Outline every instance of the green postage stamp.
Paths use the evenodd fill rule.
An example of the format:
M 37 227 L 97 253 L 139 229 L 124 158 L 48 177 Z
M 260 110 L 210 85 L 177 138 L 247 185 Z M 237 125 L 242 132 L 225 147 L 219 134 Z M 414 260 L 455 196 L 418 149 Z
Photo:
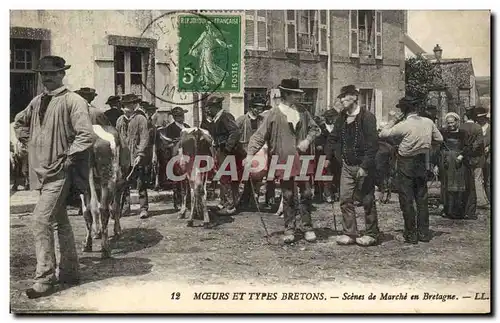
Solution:
M 179 59 L 178 63 L 179 69 L 179 91 L 186 92 L 216 92 L 239 93 L 241 89 L 242 58 L 241 53 L 241 16 L 233 15 L 179 15 Z

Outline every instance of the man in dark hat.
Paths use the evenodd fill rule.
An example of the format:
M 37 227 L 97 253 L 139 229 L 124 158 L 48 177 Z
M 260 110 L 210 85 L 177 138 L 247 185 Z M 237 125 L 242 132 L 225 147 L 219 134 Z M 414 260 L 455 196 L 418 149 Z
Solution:
M 149 207 L 148 203 L 147 180 L 147 163 L 149 140 L 149 133 L 148 120 L 145 112 L 140 107 L 141 99 L 134 94 L 127 94 L 122 96 L 121 104 L 125 113 L 117 120 L 117 129 L 129 150 L 131 165 L 131 183 L 137 183 L 139 195 L 140 211 L 140 219 L 148 218 L 148 211 Z
M 375 188 L 375 158 L 378 148 L 378 136 L 375 116 L 365 108 L 358 105 L 359 90 L 353 85 L 348 85 L 341 88 L 341 92 L 338 97 L 343 108 L 328 139 L 326 152 L 327 160 L 332 161 L 335 157 L 342 166 L 340 184 L 340 203 L 343 219 L 343 235 L 337 238 L 337 243 L 341 245 L 348 245 L 356 243 L 362 246 L 370 246 L 378 243 L 379 233 L 377 213 L 374 194 Z M 366 229 L 363 236 L 358 237 L 358 233 L 354 203 L 356 199 L 361 201 L 364 209 Z
M 488 113 L 486 109 L 482 107 L 476 107 L 476 120 L 478 124 L 482 127 L 484 144 L 484 163 L 482 163 L 482 168 L 484 187 L 487 196 L 489 201 L 491 201 L 490 189 L 491 173 L 491 127 L 489 122 Z
M 25 292 L 30 299 L 52 294 L 55 290 L 56 283 L 73 285 L 79 282 L 79 264 L 73 232 L 69 221 L 66 209 L 70 189 L 75 189 L 77 194 L 88 191 L 89 157 L 88 153 L 93 143 L 93 131 L 86 101 L 63 85 L 66 70 L 70 68 L 62 57 L 54 56 L 46 56 L 40 59 L 38 67 L 34 71 L 39 73 L 41 81 L 45 88 L 44 92 L 33 99 L 25 110 L 16 115 L 14 128 L 19 140 L 28 146 L 30 183 L 31 189 L 40 191 L 40 195 L 32 217 L 34 240 L 37 264 L 34 285 Z M 54 243 L 54 228 L 57 232 L 56 247 Z
M 333 176 L 332 182 L 317 181 L 318 191 L 323 192 L 322 196 L 317 196 L 328 203 L 332 203 L 332 197 L 335 201 L 338 196 L 339 182 L 340 178 L 338 175 L 341 167 L 335 158 L 334 158 L 325 169 L 324 172 L 326 176 Z M 320 156 L 324 155 L 328 137 L 333 130 L 335 122 L 339 114 L 334 108 L 325 111 L 323 114 L 324 123 L 320 124 L 321 134 L 316 140 L 316 148 L 315 152 L 316 156 L 316 165 Z
M 481 126 L 474 122 L 475 118 L 475 107 L 473 107 L 465 110 L 464 121 L 460 126 L 461 129 L 465 131 L 467 139 L 466 138 L 467 143 L 464 148 L 470 151 L 463 152 L 466 157 L 464 160 L 464 164 L 466 168 L 466 191 L 465 195 L 467 200 L 465 204 L 465 218 L 472 219 L 477 219 L 476 211 L 477 205 L 476 180 L 476 173 L 480 179 L 481 167 L 481 160 L 484 153 L 484 140 Z
M 245 161 L 245 165 L 249 165 L 255 155 L 267 141 L 269 156 L 278 156 L 278 165 L 286 164 L 291 171 L 285 173 L 283 169 L 276 170 L 274 177 L 267 179 L 272 181 L 276 177 L 280 179 L 283 199 L 283 212 L 285 225 L 284 242 L 291 243 L 295 241 L 297 233 L 296 214 L 300 214 L 302 227 L 305 239 L 310 242 L 314 242 L 316 238 L 311 218 L 312 195 L 310 181 L 310 175 L 314 173 L 314 169 L 311 165 L 310 160 L 305 175 L 301 171 L 302 167 L 300 155 L 304 154 L 311 155 L 311 147 L 320 132 L 318 125 L 314 121 L 312 115 L 305 109 L 300 104 L 303 93 L 299 85 L 299 79 L 283 79 L 279 87 L 282 100 L 277 107 L 272 108 L 261 125 L 251 138 L 248 147 L 248 155 Z M 300 201 L 295 199 L 297 186 L 300 191 Z M 293 162 L 292 166 L 288 164 L 289 156 Z
M 427 184 L 428 156 L 432 146 L 432 142 L 443 142 L 443 137 L 433 121 L 428 118 L 419 116 L 417 110 L 418 99 L 407 96 L 400 100 L 397 106 L 405 117 L 402 121 L 396 120 L 391 121 L 380 131 L 379 138 L 393 138 L 398 144 L 397 170 L 399 201 L 404 219 L 404 238 L 406 243 L 416 244 L 420 242 L 429 242 L 431 238 L 429 227 L 428 199 Z M 414 201 L 417 207 L 415 212 Z
M 74 91 L 87 101 L 89 111 L 91 119 L 92 125 L 98 125 L 102 126 L 111 125 L 110 121 L 108 119 L 105 114 L 105 111 L 92 105 L 91 103 L 97 95 L 95 89 L 87 87 L 83 87 L 76 91 Z
M 177 106 L 170 111 L 174 121 L 166 127 L 165 132 L 165 136 L 172 141 L 169 147 L 171 152 L 170 155 L 172 158 L 173 149 L 174 145 L 180 140 L 182 130 L 186 128 L 190 128 L 190 125 L 184 122 L 185 120 L 185 114 L 189 111 Z M 174 195 L 173 197 L 174 207 L 177 211 L 181 206 L 182 200 L 182 196 L 187 194 L 186 198 L 187 208 L 190 204 L 191 194 L 182 190 L 187 185 L 184 185 L 180 182 L 174 182 Z M 160 178 L 163 179 L 166 171 L 166 166 L 169 160 L 160 161 L 159 168 L 160 166 Z M 180 173 L 175 175 L 181 175 Z M 187 184 L 187 179 L 185 181 Z
M 243 148 L 246 152 L 250 138 L 255 132 L 263 119 L 261 114 L 266 106 L 266 99 L 261 96 L 254 96 L 249 103 L 249 111 L 244 115 L 239 117 L 236 121 L 236 123 L 241 132 L 240 141 Z M 260 183 L 250 178 L 245 183 L 241 198 L 240 196 L 239 208 L 244 209 L 254 209 L 259 205 L 255 205 L 258 191 L 260 188 Z
M 148 121 L 149 141 L 147 149 L 147 152 L 145 160 L 146 168 L 146 172 L 148 180 L 148 186 L 154 187 L 155 183 L 155 176 L 153 164 L 156 158 L 154 149 L 155 145 L 156 135 L 156 128 L 154 125 L 152 118 L 157 109 L 155 105 L 146 101 L 141 101 L 140 108 L 144 111 Z
M 224 97 L 213 94 L 206 102 L 205 106 L 207 117 L 212 120 L 211 124 L 207 126 L 210 133 L 214 141 L 217 156 L 216 157 L 217 164 L 220 168 L 226 157 L 231 155 L 235 157 L 238 176 L 238 180 L 234 181 L 230 176 L 223 176 L 219 179 L 221 194 L 221 202 L 223 207 L 219 212 L 225 215 L 231 215 L 235 213 L 239 195 L 239 181 L 242 175 L 242 161 L 245 155 L 245 152 L 239 141 L 240 137 L 240 131 L 232 114 L 223 109 L 222 104 Z
M 120 96 L 110 96 L 107 100 L 105 104 L 109 105 L 110 109 L 106 110 L 104 113 L 110 122 L 114 127 L 116 127 L 116 123 L 118 119 L 122 114 L 123 116 L 123 112 L 121 109 Z

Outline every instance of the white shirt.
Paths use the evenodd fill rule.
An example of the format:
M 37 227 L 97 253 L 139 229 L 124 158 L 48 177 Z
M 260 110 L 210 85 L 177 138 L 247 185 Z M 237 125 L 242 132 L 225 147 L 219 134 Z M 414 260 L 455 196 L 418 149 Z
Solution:
M 327 130 L 331 133 L 334 127 L 334 125 L 333 124 L 329 125 L 331 124 L 326 124 L 326 126 Z
M 300 116 L 298 111 L 287 105 L 281 102 L 280 102 L 279 106 L 278 106 L 280 110 L 287 118 L 288 122 L 291 122 L 294 128 L 295 128 L 300 119 Z
M 487 135 L 486 134 L 487 128 L 488 130 L 489 125 L 487 122 L 486 124 L 482 126 L 483 136 Z
M 174 121 L 175 123 L 181 130 L 185 128 L 183 124 L 178 122 Z

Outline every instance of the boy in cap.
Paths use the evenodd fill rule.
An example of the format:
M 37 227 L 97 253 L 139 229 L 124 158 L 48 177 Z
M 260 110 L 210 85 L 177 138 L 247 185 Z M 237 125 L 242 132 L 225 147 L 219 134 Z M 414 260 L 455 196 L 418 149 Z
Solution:
M 178 142 L 181 136 L 182 129 L 191 127 L 185 122 L 185 114 L 189 111 L 177 106 L 170 111 L 174 121 L 166 127 L 165 132 L 165 136 L 172 141 L 170 149 L 173 150 L 174 144 Z M 183 182 L 174 182 L 174 195 L 173 197 L 174 207 L 177 211 L 180 207 L 182 202 L 182 196 L 187 194 L 186 199 L 187 207 L 189 207 L 191 198 L 191 193 L 183 191 L 183 187 L 187 187 L 181 183 Z M 163 177 L 166 170 L 166 166 L 168 161 L 160 161 L 160 171 Z M 187 178 L 183 181 L 187 184 Z M 176 174 L 177 176 L 182 175 L 180 174 Z
M 261 114 L 266 106 L 266 99 L 260 96 L 255 96 L 250 100 L 249 107 L 249 111 L 244 115 L 239 117 L 236 121 L 236 123 L 239 128 L 241 133 L 240 141 L 246 153 L 249 140 L 255 132 L 263 119 Z M 257 182 L 250 178 L 245 182 L 243 191 L 240 199 L 239 208 L 246 209 L 255 208 L 256 196 L 260 187 Z
M 121 102 L 125 113 L 117 120 L 117 129 L 129 150 L 131 165 L 132 181 L 136 181 L 139 193 L 140 213 L 140 219 L 148 218 L 148 211 L 147 172 L 147 161 L 149 141 L 149 131 L 148 120 L 146 114 L 139 106 L 141 99 L 134 94 L 127 94 L 122 96 Z M 130 193 L 126 192 L 126 196 Z
M 282 169 L 276 170 L 275 176 L 280 179 L 283 199 L 283 209 L 285 226 L 284 243 L 291 243 L 295 241 L 297 232 L 296 219 L 296 214 L 300 213 L 302 228 L 305 232 L 305 239 L 310 242 L 315 242 L 316 236 L 312 225 L 311 214 L 312 194 L 309 180 L 298 180 L 298 175 L 310 175 L 312 167 L 308 167 L 306 174 L 301 174 L 300 154 L 310 154 L 311 145 L 320 133 L 320 129 L 309 112 L 302 107 L 300 103 L 303 93 L 299 86 L 299 79 L 283 79 L 279 86 L 282 100 L 277 107 L 272 108 L 258 129 L 250 139 L 248 146 L 248 154 L 244 165 L 250 164 L 254 156 L 267 141 L 270 156 L 279 155 L 278 163 L 283 166 L 287 161 L 289 156 L 293 156 L 293 161 L 289 178 L 286 177 Z M 300 201 L 295 200 L 297 186 L 300 190 Z
M 121 96 L 110 96 L 107 100 L 105 104 L 109 105 L 110 109 L 106 110 L 104 113 L 113 127 L 116 127 L 116 123 L 118 119 L 122 114 L 123 116 L 123 111 L 121 110 L 120 97 Z
M 34 71 L 39 73 L 41 81 L 45 88 L 44 92 L 33 99 L 25 110 L 16 115 L 14 127 L 19 140 L 28 146 L 30 182 L 31 189 L 39 191 L 40 195 L 32 217 L 34 239 L 36 258 L 36 272 L 33 286 L 26 291 L 27 298 L 36 298 L 49 295 L 55 291 L 56 283 L 73 285 L 79 282 L 79 264 L 73 232 L 66 212 L 67 200 L 71 189 L 75 189 L 79 194 L 89 190 L 89 150 L 93 144 L 93 130 L 86 101 L 63 85 L 66 70 L 70 68 L 61 56 L 45 56 L 40 59 L 38 67 Z M 58 231 L 54 242 L 54 230 Z
M 378 137 L 375 116 L 365 108 L 358 105 L 358 98 L 359 92 L 353 84 L 341 88 L 341 92 L 338 97 L 343 109 L 336 121 L 333 130 L 329 136 L 326 151 L 327 160 L 332 161 L 335 157 L 342 165 L 340 184 L 340 207 L 342 212 L 343 234 L 337 238 L 337 243 L 341 245 L 348 245 L 356 243 L 362 246 L 369 246 L 377 243 L 379 234 L 377 214 L 374 195 L 375 169 L 375 158 L 378 148 Z M 356 197 L 362 202 L 365 213 L 365 234 L 359 238 L 354 204 Z
M 236 211 L 236 206 L 238 202 L 239 190 L 239 181 L 243 172 L 242 163 L 245 153 L 239 141 L 240 137 L 240 131 L 236 123 L 233 115 L 222 108 L 223 97 L 215 95 L 208 99 L 205 106 L 207 115 L 212 121 L 207 127 L 213 139 L 217 154 L 216 160 L 219 167 L 223 163 L 227 156 L 233 155 L 235 157 L 238 177 L 238 180 L 233 181 L 230 176 L 223 176 L 220 178 L 221 200 L 223 207 L 219 212 L 225 215 L 233 215 Z

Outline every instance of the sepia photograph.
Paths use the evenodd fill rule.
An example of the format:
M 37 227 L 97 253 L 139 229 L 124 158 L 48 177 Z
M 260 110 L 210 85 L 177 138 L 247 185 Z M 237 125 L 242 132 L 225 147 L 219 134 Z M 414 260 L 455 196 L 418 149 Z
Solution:
M 305 313 L 402 313 L 491 314 L 492 234 L 491 60 L 491 10 L 317 9 L 224 9 L 160 9 L 99 10 L 9 9 L 10 91 L 9 308 L 10 314 L 92 313 L 208 314 Z

